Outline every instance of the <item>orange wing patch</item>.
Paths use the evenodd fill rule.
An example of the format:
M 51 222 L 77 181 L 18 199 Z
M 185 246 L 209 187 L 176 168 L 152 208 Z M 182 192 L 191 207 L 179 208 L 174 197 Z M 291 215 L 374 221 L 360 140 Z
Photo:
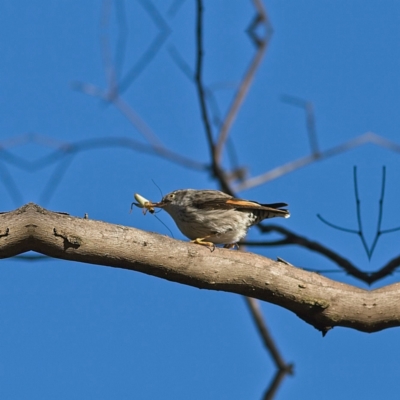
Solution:
M 256 207 L 257 208 L 262 207 L 260 204 L 244 200 L 238 199 L 236 199 L 232 198 L 234 199 L 229 199 L 225 202 L 228 204 L 231 204 L 235 206 L 247 208 L 252 208 Z

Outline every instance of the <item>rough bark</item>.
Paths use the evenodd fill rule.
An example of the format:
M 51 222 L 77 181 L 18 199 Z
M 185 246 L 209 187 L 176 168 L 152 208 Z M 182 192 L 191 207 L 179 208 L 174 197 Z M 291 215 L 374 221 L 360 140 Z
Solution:
M 255 254 L 216 248 L 212 253 L 208 248 L 133 228 L 87 219 L 73 217 L 67 214 L 48 211 L 32 202 L 14 211 L 0 214 L 0 258 L 11 257 L 31 250 L 51 257 L 94 264 L 133 270 L 199 288 L 232 292 L 274 303 L 294 312 L 299 317 L 324 333 L 336 326 L 348 327 L 366 332 L 372 332 L 400 325 L 400 284 L 394 284 L 370 291 L 365 290 L 329 279 L 323 276 L 300 269 L 282 262 L 278 262 Z

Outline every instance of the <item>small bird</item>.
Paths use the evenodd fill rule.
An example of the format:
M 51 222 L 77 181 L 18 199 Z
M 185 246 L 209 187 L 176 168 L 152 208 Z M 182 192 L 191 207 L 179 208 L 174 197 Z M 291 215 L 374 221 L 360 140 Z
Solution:
M 185 189 L 174 191 L 164 196 L 159 203 L 147 203 L 146 208 L 158 207 L 166 211 L 174 220 L 180 231 L 194 243 L 215 248 L 215 244 L 223 244 L 227 248 L 238 247 L 238 242 L 246 235 L 249 228 L 267 218 L 280 217 L 288 218 L 290 214 L 288 210 L 280 208 L 287 207 L 286 203 L 262 204 L 255 202 L 236 198 L 217 190 L 204 190 Z

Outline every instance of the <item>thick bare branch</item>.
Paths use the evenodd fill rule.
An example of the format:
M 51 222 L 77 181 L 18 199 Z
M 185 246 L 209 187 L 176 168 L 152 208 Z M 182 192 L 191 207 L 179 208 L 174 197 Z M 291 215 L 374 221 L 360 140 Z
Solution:
M 208 248 L 128 227 L 75 217 L 65 214 L 48 211 L 30 202 L 17 210 L 0 215 L 0 258 L 12 257 L 30 250 L 53 257 L 70 260 L 133 270 L 199 288 L 232 292 L 274 303 L 294 312 L 298 316 L 324 333 L 335 326 L 348 327 L 366 332 L 372 332 L 400 325 L 400 284 L 395 284 L 371 291 L 334 281 L 322 276 L 254 254 L 221 249 L 211 252 Z

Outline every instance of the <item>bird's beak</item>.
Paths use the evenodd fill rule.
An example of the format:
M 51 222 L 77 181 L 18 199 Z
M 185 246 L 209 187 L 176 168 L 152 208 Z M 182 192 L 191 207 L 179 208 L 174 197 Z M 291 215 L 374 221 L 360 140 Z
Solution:
M 161 208 L 165 206 L 165 202 L 164 204 L 161 200 L 161 202 L 154 203 L 150 202 L 146 203 L 145 206 L 146 208 L 151 207 L 156 207 Z

